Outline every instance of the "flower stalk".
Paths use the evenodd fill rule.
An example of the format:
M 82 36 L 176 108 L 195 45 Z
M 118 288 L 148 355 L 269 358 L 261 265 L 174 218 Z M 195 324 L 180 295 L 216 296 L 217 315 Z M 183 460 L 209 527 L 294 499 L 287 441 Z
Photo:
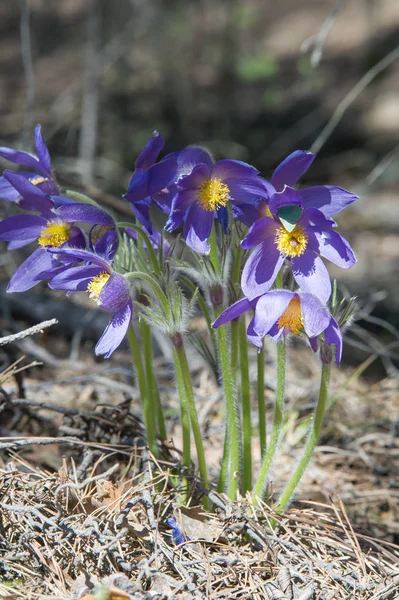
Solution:
M 239 339 L 240 361 L 240 368 L 241 378 L 240 380 L 241 390 L 243 424 L 243 465 L 244 469 L 243 478 L 243 489 L 244 493 L 250 490 L 252 486 L 252 462 L 251 415 L 250 388 L 248 352 L 246 330 L 245 315 L 239 319 Z

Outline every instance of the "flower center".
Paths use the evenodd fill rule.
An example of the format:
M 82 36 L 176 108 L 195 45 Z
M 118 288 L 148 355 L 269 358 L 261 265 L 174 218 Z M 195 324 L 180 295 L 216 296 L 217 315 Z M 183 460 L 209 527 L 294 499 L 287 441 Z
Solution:
M 297 224 L 294 229 L 290 232 L 283 227 L 279 228 L 276 233 L 275 242 L 279 251 L 288 257 L 294 257 L 301 256 L 304 252 L 308 243 L 308 236 L 304 228 Z
M 109 274 L 104 271 L 94 277 L 90 282 L 87 287 L 87 292 L 89 292 L 89 297 L 97 302 L 100 294 L 104 286 L 110 278 L 110 274 Z
M 197 196 L 200 204 L 204 210 L 212 212 L 219 208 L 227 205 L 229 198 L 230 191 L 228 186 L 219 179 L 215 178 L 213 179 L 209 179 L 203 182 L 198 192 Z
M 39 245 L 43 247 L 59 247 L 71 238 L 69 232 L 70 228 L 70 224 L 61 222 L 60 224 L 55 221 L 47 221 L 47 227 L 44 227 L 38 240 Z
M 50 180 L 47 178 L 40 176 L 35 176 L 29 179 L 29 180 L 33 185 L 37 186 L 42 183 Z
M 301 311 L 300 303 L 300 299 L 295 296 L 289 303 L 286 309 L 279 319 L 277 323 L 279 329 L 284 328 L 286 333 L 291 332 L 296 335 L 297 335 L 304 326 L 303 319 Z

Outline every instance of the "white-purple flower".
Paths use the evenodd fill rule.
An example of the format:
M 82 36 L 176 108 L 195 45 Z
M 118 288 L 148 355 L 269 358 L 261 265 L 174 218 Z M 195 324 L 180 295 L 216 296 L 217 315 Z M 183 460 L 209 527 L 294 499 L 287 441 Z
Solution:
M 273 290 L 251 300 L 243 298 L 225 310 L 213 323 L 213 327 L 216 328 L 229 322 L 250 310 L 254 309 L 254 316 L 250 322 L 247 331 L 248 338 L 257 346 L 261 348 L 264 335 L 270 335 L 275 342 L 284 335 L 305 333 L 313 350 L 317 351 L 319 338 L 323 334 L 326 345 L 336 345 L 336 362 L 340 364 L 342 353 L 342 334 L 335 319 L 317 297 L 309 293 L 293 292 L 286 290 Z

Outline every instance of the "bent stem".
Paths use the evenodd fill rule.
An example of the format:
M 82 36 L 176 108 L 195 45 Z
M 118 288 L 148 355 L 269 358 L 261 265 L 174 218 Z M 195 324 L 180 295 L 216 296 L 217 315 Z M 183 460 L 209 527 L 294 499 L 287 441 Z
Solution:
M 243 464 L 244 468 L 243 479 L 243 489 L 244 493 L 251 489 L 252 483 L 251 428 L 251 416 L 250 393 L 249 365 L 248 358 L 248 344 L 246 330 L 245 314 L 239 318 L 239 343 L 240 361 L 241 383 L 242 414 L 243 418 Z
M 265 455 L 267 442 L 266 431 L 266 409 L 265 404 L 264 381 L 264 366 L 265 360 L 263 344 L 257 355 L 257 399 L 258 407 L 259 429 L 259 436 L 261 455 L 261 460 L 263 460 Z
M 188 410 L 193 434 L 196 447 L 199 470 L 202 483 L 205 487 L 208 487 L 208 482 L 206 462 L 202 438 L 197 412 L 195 404 L 195 400 L 190 372 L 183 341 L 180 346 L 174 348 L 175 353 L 180 365 L 181 370 L 185 387 Z M 208 498 L 204 495 L 204 506 L 207 510 L 209 506 Z
M 283 417 L 283 412 L 285 392 L 285 379 L 286 357 L 286 342 L 285 339 L 277 343 L 277 383 L 274 416 L 271 438 L 265 457 L 263 461 L 258 479 L 253 489 L 254 498 L 263 498 L 266 490 L 269 473 L 271 465 L 277 449 L 281 433 Z
M 156 436 L 156 430 L 153 418 L 153 411 L 150 400 L 147 387 L 145 373 L 141 356 L 141 351 L 136 332 L 132 323 L 128 330 L 128 337 L 134 364 L 139 389 L 142 403 L 144 420 L 146 431 L 148 446 L 155 457 L 157 455 Z
M 331 364 L 323 365 L 322 370 L 319 397 L 313 421 L 303 455 L 295 471 L 283 492 L 276 507 L 276 512 L 281 512 L 290 502 L 297 486 L 301 479 L 303 474 L 309 463 L 314 451 L 319 436 L 324 415 L 326 410 L 328 399 L 328 392 L 331 370 Z

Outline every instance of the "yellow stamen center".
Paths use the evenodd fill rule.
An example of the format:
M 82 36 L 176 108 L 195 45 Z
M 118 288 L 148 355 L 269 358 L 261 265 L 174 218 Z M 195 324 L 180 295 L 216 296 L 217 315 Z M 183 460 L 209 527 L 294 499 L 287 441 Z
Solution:
M 297 335 L 304 326 L 303 319 L 301 311 L 300 303 L 300 299 L 295 296 L 289 303 L 286 309 L 279 319 L 277 324 L 280 329 L 284 327 L 286 332 L 290 331 L 294 334 Z
M 209 179 L 203 182 L 198 192 L 197 197 L 202 208 L 210 212 L 212 212 L 220 207 L 226 206 L 229 200 L 230 191 L 228 186 L 219 179 L 213 178 L 215 179 Z
M 39 245 L 43 247 L 60 247 L 64 243 L 70 239 L 70 234 L 69 232 L 71 225 L 67 223 L 58 223 L 55 221 L 47 221 L 47 227 L 44 227 L 38 240 Z
M 49 178 L 47 178 L 40 176 L 36 176 L 29 179 L 30 183 L 31 183 L 34 185 L 38 185 L 46 181 L 49 181 Z
M 297 224 L 291 233 L 283 227 L 279 228 L 276 233 L 275 242 L 279 251 L 287 257 L 297 257 L 303 254 L 307 246 L 309 238 L 304 228 Z
M 100 294 L 104 286 L 110 278 L 110 274 L 105 272 L 101 272 L 101 273 L 95 276 L 90 282 L 87 287 L 87 292 L 89 292 L 89 297 L 97 302 Z

